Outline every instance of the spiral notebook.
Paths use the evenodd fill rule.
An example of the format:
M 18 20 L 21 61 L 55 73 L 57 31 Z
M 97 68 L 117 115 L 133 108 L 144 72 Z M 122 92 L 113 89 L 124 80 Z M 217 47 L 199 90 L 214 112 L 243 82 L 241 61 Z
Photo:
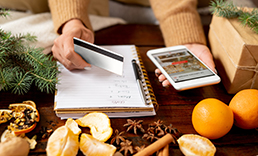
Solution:
M 136 46 L 132 45 L 114 45 L 112 46 L 100 46 L 102 47 L 120 54 L 124 56 L 124 60 L 123 75 L 121 76 L 95 66 L 92 66 L 91 70 L 82 70 L 70 71 L 61 65 L 59 68 L 60 69 L 59 82 L 56 87 L 57 89 L 55 97 L 55 104 L 54 109 L 57 116 L 63 119 L 68 118 L 76 118 L 83 117 L 86 113 L 97 111 L 106 113 L 110 118 L 122 117 L 152 116 L 156 114 L 155 111 L 156 106 L 158 105 L 151 86 L 148 79 L 147 72 L 146 72 Z M 134 70 L 131 62 L 134 58 L 138 64 L 141 70 L 141 74 L 144 91 L 147 104 L 143 102 L 139 88 L 136 82 Z

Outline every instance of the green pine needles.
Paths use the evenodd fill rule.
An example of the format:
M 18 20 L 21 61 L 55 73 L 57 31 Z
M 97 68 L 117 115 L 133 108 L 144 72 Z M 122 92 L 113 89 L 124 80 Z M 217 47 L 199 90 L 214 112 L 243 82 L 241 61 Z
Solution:
M 40 91 L 49 93 L 53 93 L 55 90 L 55 86 L 58 81 L 57 79 L 58 69 L 56 61 L 54 61 L 52 56 L 43 54 L 43 48 L 39 48 L 31 47 L 29 44 L 36 41 L 36 37 L 29 34 L 23 35 L 12 35 L 11 32 L 7 32 L 1 29 L 0 30 L 0 90 L 9 91 L 16 94 L 23 94 L 27 93 L 30 89 L 32 85 L 35 85 Z M 4 10 L 0 10 L 0 15 L 6 16 L 9 14 Z
M 212 14 L 213 14 L 220 17 L 231 18 L 238 18 L 238 19 L 241 23 L 243 26 L 247 26 L 253 31 L 256 33 L 258 33 L 258 12 L 257 8 L 255 8 L 250 12 L 246 12 L 241 9 L 241 8 L 234 5 L 233 2 L 225 2 L 222 0 L 218 0 L 214 1 L 211 1 L 211 8 Z
M 0 16 L 4 16 L 5 17 L 9 15 L 7 11 L 4 9 L 0 9 Z

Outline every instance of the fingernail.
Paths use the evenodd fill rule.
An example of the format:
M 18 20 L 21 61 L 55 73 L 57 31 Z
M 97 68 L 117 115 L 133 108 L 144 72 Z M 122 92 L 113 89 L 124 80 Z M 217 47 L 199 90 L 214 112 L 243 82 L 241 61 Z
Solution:
M 217 75 L 218 74 L 216 69 L 214 69 L 214 71 Z
M 158 77 L 161 73 L 155 71 L 155 75 Z
M 168 88 L 170 86 L 168 85 L 161 85 L 165 88 Z
M 91 70 L 91 67 L 87 66 L 83 68 L 86 70 Z

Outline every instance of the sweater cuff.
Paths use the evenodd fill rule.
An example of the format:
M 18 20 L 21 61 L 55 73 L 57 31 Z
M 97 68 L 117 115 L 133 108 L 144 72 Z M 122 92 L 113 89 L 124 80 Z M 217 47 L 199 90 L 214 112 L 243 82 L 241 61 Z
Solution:
M 55 32 L 56 32 L 59 34 L 61 34 L 62 26 L 68 21 L 72 19 L 78 19 L 82 21 L 85 26 L 89 29 L 93 31 L 92 26 L 91 26 L 88 14 L 88 10 L 87 9 L 89 4 L 89 0 L 78 0 L 74 1 L 68 0 L 49 0 L 49 5 L 51 12 L 54 25 Z
M 192 43 L 198 43 L 206 45 L 206 40 L 201 22 L 199 15 L 187 12 L 182 12 L 175 15 L 177 16 L 172 16 L 166 19 L 160 23 L 160 27 L 163 35 L 166 46 L 172 46 L 185 44 Z

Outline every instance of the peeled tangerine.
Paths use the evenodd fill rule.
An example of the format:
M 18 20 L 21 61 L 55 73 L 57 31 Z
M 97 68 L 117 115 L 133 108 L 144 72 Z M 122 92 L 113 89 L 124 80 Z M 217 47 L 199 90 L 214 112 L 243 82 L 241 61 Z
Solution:
M 204 137 L 198 135 L 192 134 L 184 134 L 186 135 L 182 135 L 177 141 L 179 145 L 179 147 L 182 153 L 186 156 L 214 156 L 216 149 L 212 142 L 208 139 Z
M 47 144 L 47 146 L 46 151 L 48 156 L 76 156 L 78 152 L 79 148 L 79 135 L 81 132 L 81 131 L 77 124 L 74 120 L 70 119 L 68 119 L 65 125 L 58 128 L 57 128 L 49 138 Z
M 93 112 L 88 114 L 83 117 L 76 120 L 75 120 L 78 124 L 79 125 L 83 127 L 88 127 L 90 128 L 90 132 L 94 138 L 98 139 L 100 141 L 104 142 L 108 140 L 111 136 L 113 132 L 113 130 L 111 127 L 110 120 L 108 116 L 104 113 L 100 112 Z
M 89 156 L 113 156 L 116 150 L 116 147 L 112 145 L 102 142 L 96 139 L 90 135 L 85 133 L 82 133 L 80 140 L 80 149 L 83 153 L 84 155 Z

